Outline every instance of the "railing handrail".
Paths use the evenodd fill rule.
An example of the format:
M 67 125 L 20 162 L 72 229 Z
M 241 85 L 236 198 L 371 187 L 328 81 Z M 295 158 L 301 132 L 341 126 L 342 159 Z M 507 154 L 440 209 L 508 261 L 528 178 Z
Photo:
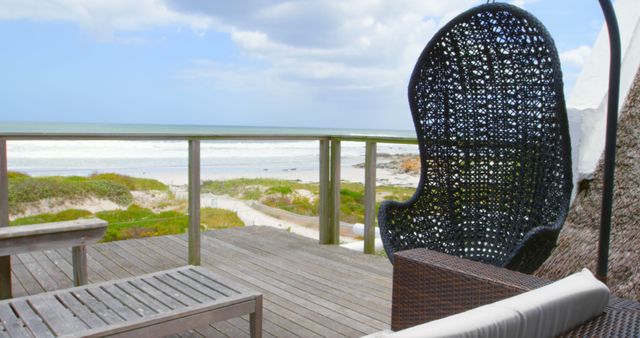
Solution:
M 322 128 L 305 128 L 293 127 L 289 128 L 269 127 L 202 126 L 176 125 L 107 124 L 89 124 L 71 123 L 67 124 L 53 123 L 49 124 L 41 123 L 20 123 L 0 123 L 0 139 L 11 140 L 330 140 L 391 143 L 416 144 L 417 140 L 413 130 L 336 129 Z

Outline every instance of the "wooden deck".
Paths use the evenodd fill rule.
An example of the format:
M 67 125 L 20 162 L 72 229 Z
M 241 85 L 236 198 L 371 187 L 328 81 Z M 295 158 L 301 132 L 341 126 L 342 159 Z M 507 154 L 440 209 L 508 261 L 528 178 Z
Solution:
M 317 241 L 268 227 L 247 227 L 205 232 L 202 237 L 202 265 L 214 272 L 234 280 L 264 294 L 264 337 L 356 337 L 389 328 L 392 267 L 385 257 L 363 254 L 334 246 L 320 246 Z M 187 265 L 187 240 L 185 234 L 97 244 L 87 248 L 90 283 L 127 277 Z M 13 285 L 14 297 L 71 287 L 73 276 L 71 249 L 61 249 L 12 255 Z M 247 316 L 190 331 L 180 335 L 184 337 L 249 337 L 249 324 Z

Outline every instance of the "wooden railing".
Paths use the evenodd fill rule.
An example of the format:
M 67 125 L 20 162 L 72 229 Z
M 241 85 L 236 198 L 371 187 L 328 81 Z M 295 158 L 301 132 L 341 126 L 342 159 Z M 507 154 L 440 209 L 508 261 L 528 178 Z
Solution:
M 365 213 L 364 252 L 369 254 L 374 253 L 375 239 L 376 153 L 377 143 L 390 143 L 413 144 L 417 143 L 413 132 L 393 131 L 293 128 L 285 128 L 178 126 L 163 126 L 83 124 L 32 124 L 22 123 L 8 124 L 0 124 L 0 226 L 9 226 L 7 152 L 7 141 L 16 140 L 183 140 L 188 142 L 188 208 L 189 216 L 188 239 L 189 246 L 188 255 L 188 264 L 199 265 L 201 261 L 200 248 L 200 142 L 206 140 L 319 140 L 319 243 L 324 244 L 339 244 L 340 224 L 340 165 L 341 142 L 346 141 L 366 142 L 365 161 L 365 192 L 364 199 Z M 10 256 L 0 257 L 0 299 L 10 285 Z

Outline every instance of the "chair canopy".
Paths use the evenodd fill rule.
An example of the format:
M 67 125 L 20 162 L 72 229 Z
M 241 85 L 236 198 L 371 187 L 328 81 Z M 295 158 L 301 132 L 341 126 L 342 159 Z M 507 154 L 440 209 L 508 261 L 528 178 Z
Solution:
M 420 247 L 425 247 L 442 252 L 524 272 L 532 272 L 547 259 L 553 249 L 569 208 L 572 185 L 570 142 L 559 59 L 553 40 L 543 25 L 528 12 L 508 4 L 492 3 L 473 8 L 456 17 L 439 31 L 424 49 L 413 71 L 408 90 L 409 101 L 418 139 L 421 161 L 421 179 L 414 196 L 405 203 L 386 201 L 380 206 L 379 225 L 385 249 L 393 263 L 393 252 Z

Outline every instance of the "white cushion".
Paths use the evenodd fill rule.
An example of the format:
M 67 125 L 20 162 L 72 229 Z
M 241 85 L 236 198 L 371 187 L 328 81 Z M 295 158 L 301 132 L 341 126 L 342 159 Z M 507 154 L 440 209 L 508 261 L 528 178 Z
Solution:
M 367 336 L 369 338 L 428 338 L 436 337 L 459 338 L 483 337 L 492 338 L 510 338 L 520 337 L 525 338 L 554 337 L 575 327 L 602 313 L 609 300 L 609 291 L 607 287 L 593 276 L 589 270 L 583 269 L 582 271 L 543 287 L 506 299 L 461 313 L 396 332 L 383 331 Z

